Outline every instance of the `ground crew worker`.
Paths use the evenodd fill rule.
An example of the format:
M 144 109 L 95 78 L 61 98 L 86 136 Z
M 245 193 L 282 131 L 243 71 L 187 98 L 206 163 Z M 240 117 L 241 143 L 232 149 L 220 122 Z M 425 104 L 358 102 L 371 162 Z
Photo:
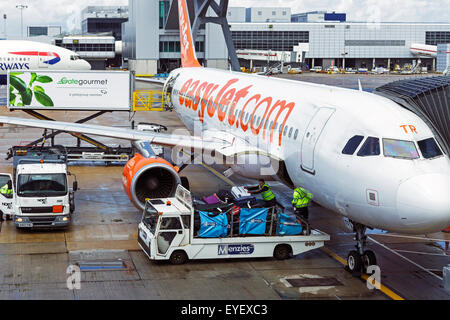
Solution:
M 292 204 L 294 208 L 294 213 L 305 220 L 308 220 L 309 216 L 308 209 L 310 202 L 313 197 L 313 195 L 302 187 L 299 187 L 294 190 Z
M 0 188 L 0 194 L 1 194 L 8 198 L 11 198 L 13 194 L 12 186 L 12 182 L 10 179 L 7 184 Z
M 12 182 L 10 179 L 7 184 L 0 188 L 0 194 L 1 194 L 7 198 L 12 198 L 13 194 L 12 186 Z M 0 232 L 1 230 L 1 224 L 3 221 L 8 219 L 8 216 L 3 214 L 1 214 L 0 219 Z
M 258 186 L 253 187 L 249 187 L 245 188 L 249 191 L 250 194 L 261 194 L 262 198 L 264 201 L 264 207 L 269 208 L 269 207 L 273 207 L 277 205 L 284 209 L 284 207 L 277 201 L 275 196 L 269 185 L 262 179 L 260 179 L 259 182 Z

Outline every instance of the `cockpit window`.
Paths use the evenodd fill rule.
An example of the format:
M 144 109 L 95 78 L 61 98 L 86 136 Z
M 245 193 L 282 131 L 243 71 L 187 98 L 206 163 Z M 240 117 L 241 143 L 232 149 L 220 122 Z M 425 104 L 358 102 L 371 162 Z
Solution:
M 373 156 L 380 155 L 380 148 L 379 139 L 375 137 L 368 137 L 361 148 L 357 154 L 357 155 L 362 157 L 369 156 Z
M 349 155 L 353 155 L 361 143 L 364 137 L 360 135 L 356 135 L 350 139 L 342 151 L 343 154 Z
M 418 142 L 418 145 L 422 153 L 422 154 L 425 159 L 436 158 L 434 157 L 442 156 L 443 154 L 436 142 L 434 138 L 430 138 L 428 139 L 422 140 Z
M 397 140 L 389 139 L 383 139 L 384 156 L 389 157 L 407 159 L 417 159 L 420 157 L 414 142 L 410 141 Z

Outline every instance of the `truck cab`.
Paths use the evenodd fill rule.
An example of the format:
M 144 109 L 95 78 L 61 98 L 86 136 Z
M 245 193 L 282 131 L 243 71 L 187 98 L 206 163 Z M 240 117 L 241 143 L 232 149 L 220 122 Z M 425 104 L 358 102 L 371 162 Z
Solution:
M 318 230 L 310 230 L 306 235 L 302 230 L 302 226 L 293 215 L 278 212 L 276 208 L 238 208 L 232 203 L 224 203 L 211 206 L 194 204 L 191 193 L 179 184 L 174 198 L 147 199 L 141 221 L 138 227 L 138 242 L 141 248 L 151 260 L 167 260 L 174 264 L 182 264 L 191 259 L 257 258 L 266 257 L 274 257 L 281 260 L 323 246 L 325 241 L 330 240 L 330 236 Z
M 78 188 L 76 180 L 71 188 L 69 185 L 69 173 L 67 169 L 66 157 L 64 155 L 41 151 L 38 149 L 16 150 L 13 159 L 13 175 L 5 174 L 0 174 L 0 180 L 12 179 L 13 184 L 13 194 L 11 198 L 6 200 L 2 198 L 1 209 L 4 214 L 13 216 L 14 223 L 17 228 L 61 228 L 68 227 L 71 222 L 71 215 L 75 209 L 74 194 Z

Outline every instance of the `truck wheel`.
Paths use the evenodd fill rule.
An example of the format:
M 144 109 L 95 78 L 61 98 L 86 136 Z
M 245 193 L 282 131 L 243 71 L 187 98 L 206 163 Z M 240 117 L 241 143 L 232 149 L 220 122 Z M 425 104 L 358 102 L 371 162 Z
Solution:
M 275 259 L 280 260 L 285 260 L 289 258 L 291 254 L 292 250 L 290 246 L 288 245 L 277 245 L 274 250 L 274 254 L 273 255 Z
M 186 253 L 184 251 L 178 250 L 179 251 L 174 251 L 171 256 L 170 259 L 171 264 L 176 265 L 181 265 L 187 262 L 188 258 Z
M 189 181 L 187 177 L 180 177 L 181 183 L 182 186 L 189 191 L 190 191 L 190 186 Z

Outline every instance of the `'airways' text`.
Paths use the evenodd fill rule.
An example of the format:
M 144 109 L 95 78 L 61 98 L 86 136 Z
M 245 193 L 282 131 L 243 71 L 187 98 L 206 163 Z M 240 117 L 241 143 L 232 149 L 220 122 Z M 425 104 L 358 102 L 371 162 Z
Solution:
M 29 63 L 0 63 L 0 70 L 4 71 L 13 70 L 29 70 L 30 68 Z

